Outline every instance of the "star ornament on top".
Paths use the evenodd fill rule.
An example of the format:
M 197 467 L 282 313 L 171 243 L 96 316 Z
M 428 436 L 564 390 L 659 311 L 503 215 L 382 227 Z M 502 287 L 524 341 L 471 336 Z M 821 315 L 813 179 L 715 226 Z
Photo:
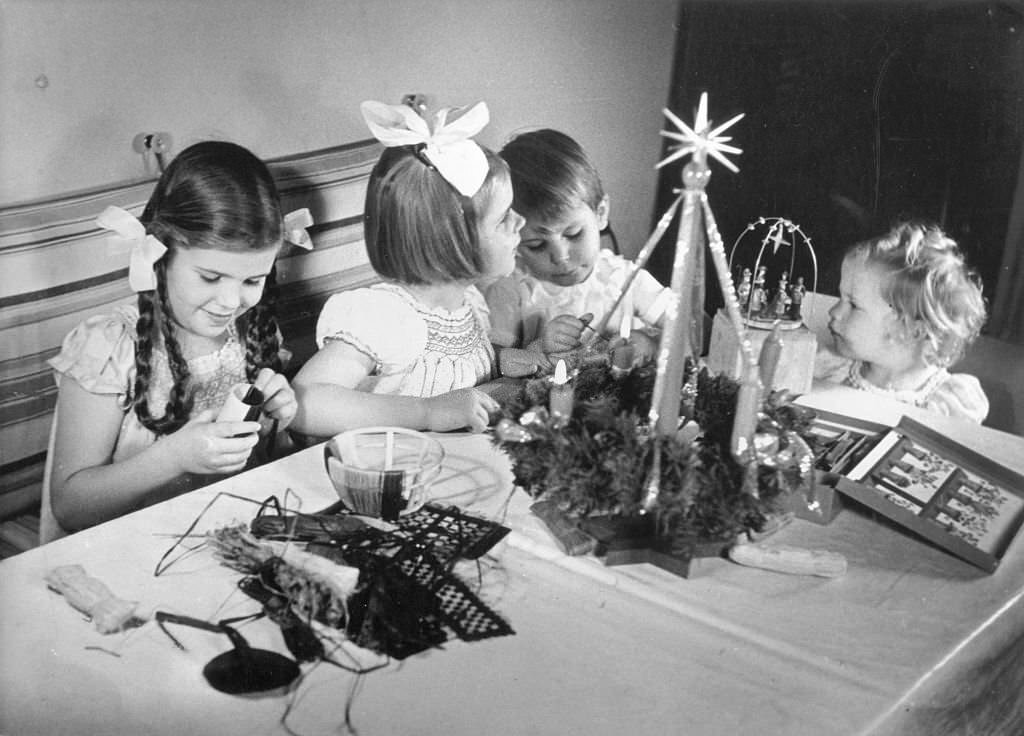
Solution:
M 704 163 L 708 153 L 734 173 L 740 170 L 724 154 L 741 154 L 743 150 L 726 144 L 732 138 L 720 134 L 744 117 L 742 112 L 725 123 L 713 128 L 707 114 L 707 92 L 701 94 L 695 122 L 692 128 L 667 108 L 662 111 L 680 131 L 661 131 L 661 135 L 680 142 L 673 153 L 657 164 L 656 168 L 660 168 L 682 157 L 692 153 L 697 163 Z
M 783 219 L 779 219 L 772 225 L 767 234 L 764 243 L 772 242 L 773 246 L 773 255 L 777 254 L 780 247 L 793 245 L 793 243 L 785 239 L 786 232 L 793 233 L 794 226 L 788 221 Z

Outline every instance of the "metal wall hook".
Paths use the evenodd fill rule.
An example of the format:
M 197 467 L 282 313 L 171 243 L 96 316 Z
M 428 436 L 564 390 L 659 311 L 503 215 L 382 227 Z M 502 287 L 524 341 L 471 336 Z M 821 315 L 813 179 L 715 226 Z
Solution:
M 146 168 L 148 172 L 148 156 L 151 152 L 155 157 L 160 173 L 165 169 L 165 154 L 169 153 L 173 145 L 172 136 L 166 132 L 160 132 L 150 133 L 144 132 L 136 135 L 132 142 L 132 149 L 137 153 L 141 154 L 147 162 Z

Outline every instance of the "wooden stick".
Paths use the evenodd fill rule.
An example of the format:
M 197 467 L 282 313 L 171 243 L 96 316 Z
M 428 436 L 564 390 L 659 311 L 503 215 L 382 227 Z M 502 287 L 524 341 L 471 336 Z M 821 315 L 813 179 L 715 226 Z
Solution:
M 614 312 L 618 308 L 639 272 L 644 268 L 655 247 L 668 228 L 686 192 L 679 195 L 660 219 L 656 227 L 635 259 L 634 268 L 626 279 L 617 298 L 610 309 L 604 314 L 595 327 L 591 327 L 593 333 L 589 336 L 587 343 L 591 342 L 604 332 Z
M 691 335 L 693 278 L 697 248 L 704 248 L 698 190 L 687 188 L 684 193 L 685 200 L 678 232 L 671 284 L 672 300 L 667 310 L 656 363 L 656 373 L 649 414 L 649 423 L 659 436 L 674 435 L 679 425 L 680 394 L 686 358 L 693 355 Z M 687 167 L 695 166 L 692 162 Z

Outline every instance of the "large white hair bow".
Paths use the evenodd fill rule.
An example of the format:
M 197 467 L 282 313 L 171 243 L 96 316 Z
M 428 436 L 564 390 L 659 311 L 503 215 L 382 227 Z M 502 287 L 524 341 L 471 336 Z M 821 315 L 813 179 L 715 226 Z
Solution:
M 127 242 L 130 249 L 129 284 L 133 291 L 138 292 L 156 289 L 157 281 L 153 266 L 163 255 L 168 248 L 154 236 L 146 233 L 143 225 L 135 216 L 120 207 L 109 206 L 94 220 L 99 227 L 114 232 L 115 236 Z
M 451 122 L 447 122 L 448 113 L 464 108 L 443 108 L 436 113 L 432 132 L 426 120 L 408 105 L 390 105 L 373 101 L 366 101 L 361 104 L 362 114 L 371 132 L 384 146 L 425 145 L 424 154 L 442 176 L 462 195 L 472 197 L 480 188 L 488 174 L 488 163 L 482 148 L 471 139 L 489 122 L 489 112 L 485 102 L 477 103 Z

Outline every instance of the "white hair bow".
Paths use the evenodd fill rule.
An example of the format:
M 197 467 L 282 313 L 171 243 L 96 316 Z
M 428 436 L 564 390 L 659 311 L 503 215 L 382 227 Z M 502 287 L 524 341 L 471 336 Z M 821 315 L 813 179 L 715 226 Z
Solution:
M 156 289 L 157 284 L 156 276 L 153 266 L 168 249 L 154 236 L 145 232 L 145 228 L 135 216 L 120 207 L 109 206 L 94 220 L 99 227 L 114 232 L 115 236 L 127 241 L 130 248 L 129 284 L 133 291 L 138 292 Z
M 308 208 L 302 208 L 289 213 L 284 216 L 284 238 L 293 245 L 308 250 L 313 250 L 313 243 L 307 229 L 313 225 L 314 221 Z
M 477 103 L 451 122 L 447 122 L 448 113 L 464 108 L 443 108 L 436 113 L 433 131 L 419 114 L 407 105 L 390 105 L 373 101 L 365 101 L 360 105 L 363 117 L 373 135 L 385 146 L 424 145 L 424 154 L 441 175 L 462 195 L 472 197 L 485 181 L 488 171 L 488 163 L 482 148 L 471 139 L 489 122 L 489 112 L 485 102 Z

